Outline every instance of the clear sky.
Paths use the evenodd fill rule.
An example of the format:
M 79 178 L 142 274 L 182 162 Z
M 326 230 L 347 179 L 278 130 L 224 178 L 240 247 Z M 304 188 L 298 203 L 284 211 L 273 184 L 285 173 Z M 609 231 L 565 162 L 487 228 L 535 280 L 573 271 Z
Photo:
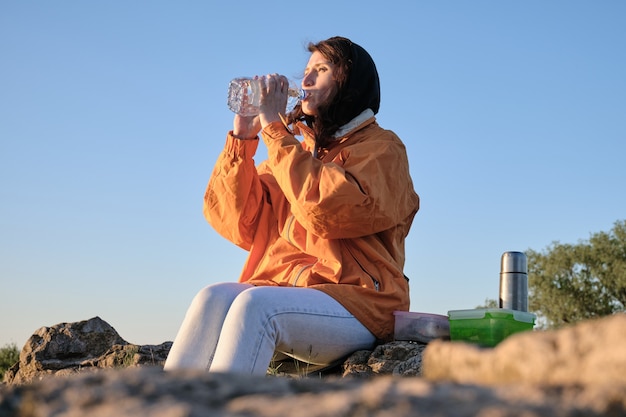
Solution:
M 626 1 L 608 1 L 319 1 L 311 3 L 284 2 L 136 1 L 0 1 L 0 346 L 14 342 L 20 347 L 37 328 L 100 316 L 132 344 L 157 344 L 173 339 L 193 294 L 209 283 L 237 280 L 246 253 L 216 234 L 202 216 L 202 196 L 213 166 L 233 119 L 225 103 L 228 82 L 232 77 L 279 72 L 297 80 L 308 59 L 305 44 L 337 35 L 347 36 L 370 52 L 378 66 L 383 91 L 378 123 L 396 132 L 406 144 L 415 187 L 422 200 L 407 244 L 406 274 L 411 278 L 411 311 L 445 314 L 452 309 L 472 308 L 498 296 L 499 260 L 503 251 L 545 250 L 552 242 L 575 243 L 598 231 L 607 231 L 626 216 Z M 262 144 L 256 161 L 265 158 Z

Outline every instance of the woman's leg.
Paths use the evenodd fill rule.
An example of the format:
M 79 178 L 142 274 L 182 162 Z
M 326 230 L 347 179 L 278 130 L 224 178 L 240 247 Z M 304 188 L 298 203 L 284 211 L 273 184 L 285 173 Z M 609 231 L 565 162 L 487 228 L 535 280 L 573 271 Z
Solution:
M 234 299 L 243 291 L 252 287 L 251 285 L 238 283 L 221 283 L 208 286 L 201 290 L 194 298 L 188 310 L 170 351 L 164 366 L 164 370 L 183 369 L 197 369 L 204 370 L 208 369 L 212 361 L 224 320 Z
M 252 287 L 239 294 L 233 302 L 226 316 L 210 371 L 221 372 L 232 372 L 261 375 L 265 374 L 275 351 L 281 352 L 305 362 L 318 365 L 330 364 L 340 358 L 360 349 L 369 349 L 375 344 L 375 336 L 371 333 L 339 303 L 327 294 L 315 289 L 291 287 Z

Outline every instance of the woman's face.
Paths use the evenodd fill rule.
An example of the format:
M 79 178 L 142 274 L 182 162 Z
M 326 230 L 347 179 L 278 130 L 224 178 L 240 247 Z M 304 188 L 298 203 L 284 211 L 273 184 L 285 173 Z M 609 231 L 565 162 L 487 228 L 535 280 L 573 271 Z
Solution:
M 302 87 L 306 93 L 305 97 L 302 101 L 302 109 L 305 114 L 311 116 L 317 116 L 319 107 L 324 104 L 329 102 L 334 97 L 337 87 L 337 83 L 334 78 L 334 73 L 336 66 L 326 59 L 319 51 L 314 51 L 311 56 L 304 72 L 304 77 L 302 81 Z

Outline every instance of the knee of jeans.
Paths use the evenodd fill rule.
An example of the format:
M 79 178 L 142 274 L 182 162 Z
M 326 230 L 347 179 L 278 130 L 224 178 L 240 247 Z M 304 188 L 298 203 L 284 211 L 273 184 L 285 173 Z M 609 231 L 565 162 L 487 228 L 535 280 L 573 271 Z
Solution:
M 275 296 L 272 292 L 273 287 L 265 287 L 261 286 L 247 289 L 237 296 L 232 305 L 231 309 L 241 315 L 262 316 L 260 315 L 268 316 L 273 313 L 274 309 L 272 301 Z
M 200 307 L 208 303 L 212 296 L 214 291 L 211 287 L 212 286 L 208 286 L 201 289 L 201 290 L 197 292 L 192 301 L 192 305 L 197 306 L 195 307 Z
M 248 284 L 235 283 L 231 282 L 212 284 L 201 289 L 194 297 L 191 303 L 190 309 L 193 311 L 206 311 L 210 310 L 215 311 L 227 311 L 231 304 L 238 294 L 252 286 Z
M 225 302 L 228 297 L 219 295 L 223 292 L 227 290 L 227 285 L 222 286 L 221 284 L 213 284 L 205 287 L 198 291 L 194 297 L 192 301 L 191 306 L 195 309 L 199 309 L 203 310 L 208 306 L 215 303 L 220 303 Z

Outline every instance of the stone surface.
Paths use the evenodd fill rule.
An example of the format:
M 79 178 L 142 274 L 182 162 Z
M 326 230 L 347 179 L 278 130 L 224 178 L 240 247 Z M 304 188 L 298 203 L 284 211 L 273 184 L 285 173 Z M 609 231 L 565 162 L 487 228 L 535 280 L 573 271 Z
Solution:
M 169 417 L 196 416 L 333 416 L 369 416 L 384 417 L 423 416 L 547 416 L 626 416 L 626 315 L 618 314 L 554 331 L 520 333 L 510 337 L 493 349 L 455 342 L 432 341 L 428 346 L 407 342 L 395 342 L 378 346 L 374 351 L 357 351 L 343 365 L 343 375 L 307 377 L 256 377 L 200 372 L 162 372 L 161 365 L 169 350 L 169 343 L 156 346 L 137 346 L 124 342 L 111 327 L 98 318 L 73 324 L 66 323 L 38 330 L 20 355 L 20 364 L 13 369 L 13 383 L 0 385 L 0 417 L 147 416 Z
M 426 346 L 425 344 L 403 341 L 396 341 L 385 344 L 379 345 L 372 351 L 360 351 L 356 352 L 347 359 L 343 365 L 343 376 L 360 377 L 367 377 L 375 375 L 416 376 L 421 375 L 422 369 L 422 354 Z
M 98 317 L 83 321 L 72 323 L 61 323 L 51 327 L 43 327 L 37 330 L 28 340 L 20 353 L 19 362 L 5 373 L 4 383 L 27 383 L 44 377 L 48 375 L 67 375 L 95 368 L 125 367 L 139 365 L 149 365 L 162 366 L 171 346 L 171 342 L 166 342 L 160 345 L 151 345 L 141 346 L 130 344 L 123 339 L 110 325 Z
M 128 343 L 107 323 L 98 317 L 89 320 L 72 323 L 62 323 L 49 327 L 41 327 L 27 341 L 20 355 L 20 361 L 5 374 L 4 382 L 11 384 L 16 383 L 27 383 L 49 375 L 67 375 L 96 368 L 116 368 L 140 365 L 150 365 L 162 367 L 172 343 L 167 341 L 159 345 L 149 345 L 141 346 Z M 399 341 L 377 346 L 373 351 L 360 351 L 353 354 L 343 363 L 329 369 L 321 369 L 290 359 L 281 362 L 276 375 L 301 376 L 323 376 L 336 375 L 364 377 L 387 374 L 406 376 L 418 376 L 421 372 L 421 356 L 426 345 L 413 342 Z
M 526 382 L 524 383 L 557 385 L 570 384 L 601 384 L 622 383 L 626 382 L 626 314 L 619 313 L 602 319 L 590 320 L 573 326 L 551 331 L 522 332 L 509 337 L 492 349 L 480 348 L 470 344 L 438 341 L 430 343 L 423 354 L 424 366 L 423 373 L 426 378 L 466 383 L 493 384 Z
M 120 370 L 104 370 L 79 374 L 71 377 L 49 377 L 31 384 L 10 386 L 0 389 L 0 416 L 42 417 L 49 416 L 131 417 L 140 416 L 169 417 L 224 416 L 271 417 L 367 416 L 378 417 L 431 416 L 481 416 L 485 417 L 514 416 L 620 416 L 626 413 L 626 391 L 624 385 L 547 387 L 528 385 L 506 385 L 495 387 L 429 381 L 422 378 L 408 377 L 378 376 L 373 378 L 296 378 L 240 376 L 224 374 L 163 372 L 153 367 L 137 367 Z

